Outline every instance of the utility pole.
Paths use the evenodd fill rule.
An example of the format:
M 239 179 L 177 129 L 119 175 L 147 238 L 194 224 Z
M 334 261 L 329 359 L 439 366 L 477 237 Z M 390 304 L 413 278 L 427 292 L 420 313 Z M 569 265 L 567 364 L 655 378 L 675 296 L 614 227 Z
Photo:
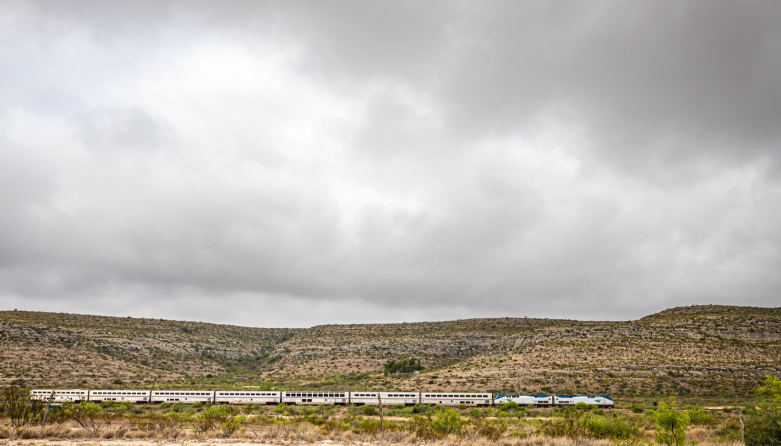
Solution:
M 740 407 L 738 407 L 739 417 L 741 425 L 741 435 L 743 444 L 745 444 L 745 431 L 743 419 L 742 412 Z
M 55 391 L 53 390 L 48 400 L 47 406 L 45 412 L 42 423 L 42 427 L 45 427 L 50 409 L 50 406 L 53 399 L 55 395 Z
M 377 393 L 378 398 L 380 415 L 381 429 L 381 441 L 385 440 L 384 439 L 384 424 L 383 409 L 381 397 L 380 392 Z

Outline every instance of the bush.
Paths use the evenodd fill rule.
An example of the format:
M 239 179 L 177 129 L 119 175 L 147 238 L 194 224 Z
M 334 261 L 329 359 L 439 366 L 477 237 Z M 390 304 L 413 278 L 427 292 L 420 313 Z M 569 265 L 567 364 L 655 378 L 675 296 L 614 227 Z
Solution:
M 510 401 L 497 405 L 497 408 L 501 411 L 510 412 L 518 409 L 520 405 L 512 401 Z
M 444 435 L 455 434 L 459 433 L 464 423 L 459 413 L 452 410 L 453 409 L 446 408 L 435 415 L 433 422 L 434 429 Z
M 224 421 L 226 416 L 223 411 L 218 408 L 211 407 L 203 410 L 203 411 L 193 418 L 193 427 L 196 435 L 201 435 L 214 429 L 216 424 Z
M 433 421 L 431 416 L 427 416 L 413 415 L 412 419 L 408 423 L 408 429 L 415 434 L 417 438 L 424 439 L 434 439 L 442 436 L 433 428 Z
M 618 417 L 609 417 L 589 415 L 580 419 L 580 423 L 584 430 L 584 435 L 593 438 L 605 439 L 624 440 L 636 439 L 640 435 L 640 430 Z
M 565 437 L 574 439 L 582 436 L 584 432 L 584 428 L 580 423 L 580 418 L 584 413 L 568 406 L 563 412 L 563 418 L 555 418 L 545 421 L 540 428 L 540 432 L 546 436 L 555 437 Z
M 583 402 L 579 402 L 574 405 L 575 409 L 586 411 L 590 411 L 593 408 L 592 405 L 587 404 Z
M 102 428 L 103 424 L 102 416 L 103 414 L 101 407 L 91 402 L 82 401 L 78 404 L 73 405 L 65 403 L 61 409 L 66 417 L 78 423 L 81 427 L 89 432 L 92 437 L 96 436 L 98 431 Z
M 29 392 L 25 390 L 12 387 L 3 389 L 4 402 L 3 407 L 10 419 L 11 425 L 15 430 L 27 425 L 35 425 L 39 423 L 43 414 L 43 405 L 41 401 L 35 400 L 31 400 Z
M 746 411 L 745 424 L 745 442 L 746 446 L 777 446 L 781 445 L 781 408 L 777 407 L 761 407 L 757 409 L 750 409 Z
M 765 386 L 759 387 L 756 392 L 764 398 L 759 408 L 747 410 L 746 415 L 745 440 L 746 446 L 777 446 L 781 445 L 781 379 L 767 374 L 765 381 Z
M 716 423 L 716 421 L 706 410 L 701 407 L 694 407 L 688 411 L 689 417 L 692 424 L 699 426 L 708 426 L 712 425 Z
M 359 421 L 359 429 L 363 432 L 370 435 L 376 435 L 380 433 L 381 429 L 381 425 L 379 420 L 369 419 L 363 419 Z M 362 406 L 365 407 L 371 407 L 369 406 Z
M 478 419 L 473 421 L 472 425 L 474 432 L 494 442 L 499 440 L 504 434 L 508 428 L 507 424 L 503 421 L 499 420 L 490 420 Z
M 654 414 L 654 420 L 657 424 L 656 433 L 656 439 L 658 443 L 666 444 L 668 446 L 682 446 L 685 441 L 685 428 L 690 424 L 689 414 L 675 410 L 676 403 L 675 397 L 670 397 L 670 405 L 665 404 L 663 401 L 659 403 L 659 408 Z
M 243 416 L 236 416 L 234 417 L 228 417 L 221 423 L 220 428 L 221 433 L 225 438 L 229 437 L 238 430 L 240 426 L 246 422 Z
M 636 404 L 632 404 L 630 408 L 633 413 L 642 413 L 644 412 L 644 408 L 642 405 L 635 403 Z
M 377 415 L 377 409 L 373 406 L 367 405 L 365 405 L 361 407 L 361 411 L 362 411 L 364 415 L 371 416 Z

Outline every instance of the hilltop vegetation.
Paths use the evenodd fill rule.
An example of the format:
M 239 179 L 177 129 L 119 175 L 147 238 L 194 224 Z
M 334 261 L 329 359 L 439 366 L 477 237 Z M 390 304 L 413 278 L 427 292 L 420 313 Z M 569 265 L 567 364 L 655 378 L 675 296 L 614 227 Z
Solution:
M 733 404 L 753 398 L 751 392 L 767 374 L 781 375 L 781 308 L 694 306 L 669 309 L 631 322 L 606 322 L 521 318 L 479 319 L 424 323 L 328 325 L 302 329 L 267 329 L 189 322 L 14 311 L 0 312 L 0 384 L 18 383 L 77 387 L 109 386 L 118 379 L 126 385 L 179 387 L 208 385 L 217 388 L 256 386 L 260 388 L 285 388 L 443 390 L 543 393 L 606 393 L 632 401 L 674 394 L 686 398 Z M 383 375 L 386 363 L 416 357 L 425 369 L 420 375 Z

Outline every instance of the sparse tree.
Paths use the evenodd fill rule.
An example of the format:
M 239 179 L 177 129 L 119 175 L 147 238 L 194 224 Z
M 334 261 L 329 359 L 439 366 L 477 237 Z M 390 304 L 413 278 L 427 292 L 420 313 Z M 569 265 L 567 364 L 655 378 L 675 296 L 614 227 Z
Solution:
M 675 397 L 670 397 L 670 404 L 669 406 L 663 401 L 659 403 L 659 407 L 654 414 L 654 419 L 657 425 L 656 434 L 656 438 L 657 442 L 665 444 L 668 446 L 682 446 L 685 442 L 685 429 L 690 423 L 690 419 L 687 413 L 676 410 L 676 401 Z

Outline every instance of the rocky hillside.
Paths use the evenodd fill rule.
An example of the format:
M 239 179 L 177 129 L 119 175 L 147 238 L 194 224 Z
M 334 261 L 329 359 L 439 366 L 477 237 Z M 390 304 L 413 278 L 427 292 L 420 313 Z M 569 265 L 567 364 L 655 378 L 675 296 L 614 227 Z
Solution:
M 118 379 L 138 383 L 145 381 L 166 382 L 207 375 L 217 375 L 232 369 L 258 369 L 264 364 L 269 353 L 285 341 L 299 334 L 301 330 L 253 328 L 203 323 L 146 319 L 15 311 L 0 312 L 0 381 L 5 382 L 20 380 L 31 383 L 39 383 L 106 384 Z
M 460 320 L 447 322 L 318 326 L 307 329 L 265 329 L 185 322 L 26 312 L 0 312 L 0 379 L 5 383 L 21 380 L 30 384 L 107 385 L 117 378 L 130 383 L 154 382 L 165 385 L 188 385 L 335 388 L 375 388 L 514 391 L 532 393 L 604 393 L 634 397 L 673 394 L 713 398 L 747 397 L 765 374 L 781 375 L 781 308 L 695 306 L 670 309 L 635 321 L 607 322 L 516 318 Z M 427 369 L 423 374 L 385 377 L 379 372 L 386 360 L 418 357 Z

